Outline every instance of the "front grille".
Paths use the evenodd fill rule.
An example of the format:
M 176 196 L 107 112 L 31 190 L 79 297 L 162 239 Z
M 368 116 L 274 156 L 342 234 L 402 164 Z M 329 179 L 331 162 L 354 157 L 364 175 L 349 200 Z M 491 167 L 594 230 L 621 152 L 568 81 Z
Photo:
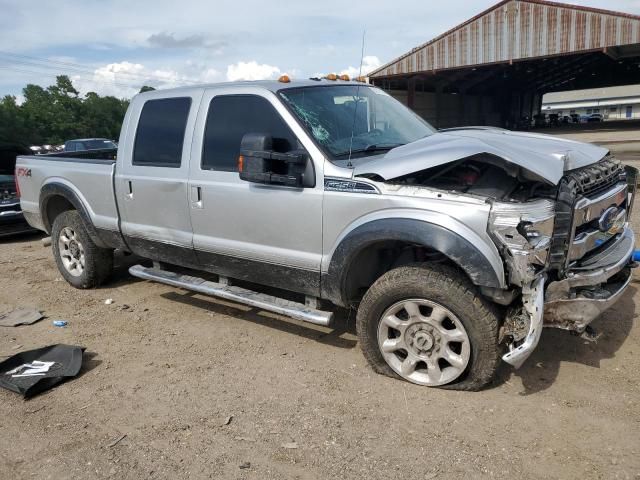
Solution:
M 610 156 L 597 163 L 571 172 L 567 176 L 572 177 L 576 183 L 576 193 L 588 197 L 598 194 L 610 188 L 621 181 L 625 181 L 625 172 L 624 167 L 620 161 Z
M 556 269 L 562 277 L 572 261 L 578 260 L 600 245 L 602 241 L 609 240 L 604 237 L 596 238 L 594 228 L 601 213 L 597 213 L 591 218 L 584 218 L 584 212 L 582 208 L 591 201 L 600 198 L 607 198 L 607 192 L 611 191 L 613 195 L 626 181 L 625 169 L 622 163 L 609 155 L 596 164 L 572 171 L 567 173 L 560 182 L 556 208 L 556 219 L 550 256 L 552 269 Z M 622 208 L 627 208 L 626 189 L 624 194 L 621 193 L 611 200 Z M 593 235 L 589 247 L 584 249 L 584 240 L 586 235 Z M 583 242 L 582 248 L 572 248 L 576 236 Z

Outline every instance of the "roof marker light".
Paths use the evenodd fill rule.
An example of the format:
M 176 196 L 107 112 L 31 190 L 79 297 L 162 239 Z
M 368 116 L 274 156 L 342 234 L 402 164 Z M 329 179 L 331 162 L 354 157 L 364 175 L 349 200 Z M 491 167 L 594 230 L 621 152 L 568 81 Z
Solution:
M 290 83 L 291 80 L 289 76 L 287 75 L 283 75 L 278 78 L 278 80 L 279 82 L 284 83 Z
M 331 73 L 325 76 L 327 77 L 324 77 L 328 80 L 333 81 L 337 80 L 338 77 L 337 76 L 335 73 Z
M 350 79 L 349 75 L 345 74 L 341 75 L 340 75 L 339 79 L 343 81 L 350 81 Z

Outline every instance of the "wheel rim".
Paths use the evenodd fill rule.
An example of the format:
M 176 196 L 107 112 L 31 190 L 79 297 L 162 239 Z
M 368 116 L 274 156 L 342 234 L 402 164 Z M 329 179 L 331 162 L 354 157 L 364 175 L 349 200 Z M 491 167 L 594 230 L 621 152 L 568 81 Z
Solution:
M 58 241 L 59 253 L 63 266 L 71 275 L 76 277 L 81 276 L 85 268 L 85 259 L 84 248 L 78 237 L 73 229 L 69 227 L 66 227 L 61 230 Z
M 409 299 L 395 303 L 382 314 L 378 329 L 378 345 L 383 358 L 392 369 L 403 378 L 413 383 L 432 386 L 444 385 L 457 379 L 465 370 L 469 361 L 471 348 L 468 335 L 461 321 L 450 310 L 439 304 L 425 299 Z

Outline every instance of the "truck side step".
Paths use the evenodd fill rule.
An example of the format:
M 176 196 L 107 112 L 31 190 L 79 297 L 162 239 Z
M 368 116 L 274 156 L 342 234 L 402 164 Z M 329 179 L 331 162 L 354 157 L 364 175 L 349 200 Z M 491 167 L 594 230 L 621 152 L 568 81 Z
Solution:
M 242 288 L 205 280 L 198 277 L 178 274 L 170 271 L 154 268 L 148 268 L 141 265 L 134 265 L 128 270 L 131 275 L 141 279 L 154 281 L 176 287 L 181 288 L 243 304 L 263 310 L 272 312 L 310 323 L 325 326 L 332 325 L 333 313 L 308 307 L 304 304 L 291 301 L 277 297 L 256 292 Z

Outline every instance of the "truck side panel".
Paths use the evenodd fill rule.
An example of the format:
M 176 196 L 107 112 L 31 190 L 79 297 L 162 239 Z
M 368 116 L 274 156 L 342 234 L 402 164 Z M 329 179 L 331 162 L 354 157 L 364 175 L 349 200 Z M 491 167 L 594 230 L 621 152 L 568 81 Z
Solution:
M 38 156 L 18 156 L 16 171 L 21 194 L 21 205 L 28 222 L 36 228 L 49 232 L 54 219 L 49 217 L 52 212 L 47 210 L 47 205 L 52 196 L 74 196 L 79 201 L 87 215 L 88 219 L 98 232 L 105 231 L 105 239 L 111 238 L 114 234 L 119 235 L 118 214 L 113 189 L 113 178 L 116 162 L 105 160 L 90 160 L 73 158 Z

